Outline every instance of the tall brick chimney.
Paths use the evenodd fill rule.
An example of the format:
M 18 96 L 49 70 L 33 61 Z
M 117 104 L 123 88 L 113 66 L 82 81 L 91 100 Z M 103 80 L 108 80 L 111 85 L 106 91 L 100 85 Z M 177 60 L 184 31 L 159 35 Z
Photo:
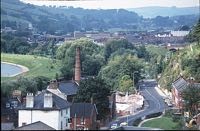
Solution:
M 75 81 L 78 82 L 80 81 L 81 75 L 81 71 L 80 58 L 80 47 L 77 47 L 76 50 L 76 56 L 75 69 Z

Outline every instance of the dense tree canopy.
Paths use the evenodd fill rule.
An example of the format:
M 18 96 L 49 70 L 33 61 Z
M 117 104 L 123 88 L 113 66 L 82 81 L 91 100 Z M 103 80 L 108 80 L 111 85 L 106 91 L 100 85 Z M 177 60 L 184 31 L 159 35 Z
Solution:
M 189 111 L 193 114 L 191 115 L 195 115 L 197 112 L 198 108 L 200 105 L 200 86 L 196 84 L 197 85 L 193 84 L 191 84 L 183 91 L 182 96 L 183 97 L 186 110 L 187 111 Z
M 198 22 L 196 25 L 195 25 L 187 37 L 187 38 L 190 42 L 197 41 L 199 45 L 200 41 L 200 18 Z
M 123 40 L 111 40 L 106 43 L 105 47 L 104 56 L 107 61 L 108 59 L 112 53 L 114 53 L 116 51 L 124 49 L 133 49 L 134 48 L 133 44 L 132 44 L 125 39 L 121 39 Z
M 119 89 L 119 85 L 120 81 L 124 75 L 128 75 L 132 80 L 133 78 L 133 74 L 135 71 L 134 80 L 134 84 L 136 84 L 141 77 L 140 74 L 141 70 L 143 67 L 143 61 L 139 59 L 136 56 L 129 54 L 128 55 L 116 56 L 108 61 L 108 64 L 102 68 L 99 75 L 104 79 L 105 79 L 107 83 L 109 83 L 112 89 L 114 90 Z M 130 81 L 129 79 L 126 80 Z
M 42 76 L 37 76 L 39 77 L 30 78 L 24 77 L 20 77 L 16 80 L 13 80 L 1 82 L 1 93 L 2 97 L 10 97 L 12 92 L 12 91 L 17 90 L 21 90 L 22 92 L 22 96 L 26 96 L 26 93 L 32 93 L 36 94 L 37 91 L 41 91 L 45 89 L 46 89 L 50 79 L 46 77 Z
M 93 43 L 91 40 L 82 38 L 74 41 L 67 42 L 58 48 L 57 53 L 57 58 L 62 60 L 63 62 L 63 66 L 61 69 L 62 74 L 65 78 L 70 79 L 73 77 L 74 68 L 75 64 L 75 58 L 76 48 L 79 47 L 80 47 L 81 67 L 81 75 L 93 76 L 97 75 L 102 65 L 104 65 L 104 58 L 102 54 L 102 47 L 99 46 Z
M 78 90 L 77 94 L 75 98 L 75 101 L 78 102 L 91 102 L 91 99 L 93 99 L 93 101 L 96 105 L 98 111 L 98 115 L 97 118 L 100 119 L 105 119 L 109 112 L 109 101 L 108 97 L 110 94 L 110 89 L 106 82 L 102 79 L 97 77 L 90 77 L 86 79 L 81 81 Z

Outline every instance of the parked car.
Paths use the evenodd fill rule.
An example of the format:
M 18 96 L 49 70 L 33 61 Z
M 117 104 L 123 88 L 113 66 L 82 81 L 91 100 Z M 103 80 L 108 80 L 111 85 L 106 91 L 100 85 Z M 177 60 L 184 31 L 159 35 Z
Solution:
M 174 106 L 173 105 L 171 101 L 169 100 L 171 99 L 165 99 L 165 103 L 170 107 Z
M 118 127 L 118 125 L 119 124 L 115 123 L 111 125 L 111 129 L 114 129 Z

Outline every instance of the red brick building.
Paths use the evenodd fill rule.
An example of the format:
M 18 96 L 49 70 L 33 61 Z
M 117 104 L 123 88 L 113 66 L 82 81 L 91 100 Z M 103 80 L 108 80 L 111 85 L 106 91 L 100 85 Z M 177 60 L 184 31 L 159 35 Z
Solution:
M 70 121 L 71 125 L 70 123 L 70 128 L 73 130 L 77 130 L 81 129 L 88 130 L 93 130 L 98 129 L 97 120 L 97 116 L 98 112 L 97 111 L 96 106 L 95 104 L 87 103 L 73 103 L 71 107 L 70 108 L 70 119 L 71 117 Z
M 174 102 L 176 107 L 180 110 L 183 109 L 184 105 L 184 100 L 182 98 L 182 94 L 183 90 L 184 90 L 189 87 L 190 84 L 196 88 L 198 88 L 200 92 L 200 84 L 200 83 L 194 83 L 194 81 L 186 81 L 184 78 L 180 77 L 172 83 L 172 98 Z M 196 105 L 194 105 L 194 108 L 198 108 L 196 109 L 199 110 L 199 106 L 200 104 Z M 195 92 L 198 93 L 199 93 L 199 92 Z
M 181 94 L 184 89 L 186 89 L 189 83 L 184 79 L 184 78 L 180 77 L 172 83 L 172 98 L 175 104 L 175 105 L 178 109 L 182 109 L 183 107 L 183 100 L 181 95 L 183 94 Z

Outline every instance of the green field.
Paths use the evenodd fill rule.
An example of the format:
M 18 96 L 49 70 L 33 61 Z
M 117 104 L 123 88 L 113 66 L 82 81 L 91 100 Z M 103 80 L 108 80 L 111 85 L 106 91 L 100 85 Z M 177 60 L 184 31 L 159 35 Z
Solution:
M 151 120 L 150 120 L 142 124 L 142 127 L 147 127 L 158 128 L 166 130 L 178 130 L 177 127 L 177 123 L 173 122 L 172 119 L 173 118 L 165 117 L 161 117 L 163 118 L 159 118 Z
M 40 56 L 35 57 L 32 55 L 25 55 L 13 54 L 9 54 L 1 53 L 1 61 L 6 62 L 8 62 L 22 65 L 27 67 L 28 69 L 29 67 L 29 71 L 22 75 L 28 77 L 45 76 L 49 78 L 55 78 L 56 73 L 60 74 L 60 70 L 59 72 L 61 66 L 61 62 L 57 60 L 56 61 L 54 64 L 51 59 L 44 57 L 38 57 Z M 14 79 L 20 75 L 10 78 L 6 77 L 1 77 L 1 81 Z

